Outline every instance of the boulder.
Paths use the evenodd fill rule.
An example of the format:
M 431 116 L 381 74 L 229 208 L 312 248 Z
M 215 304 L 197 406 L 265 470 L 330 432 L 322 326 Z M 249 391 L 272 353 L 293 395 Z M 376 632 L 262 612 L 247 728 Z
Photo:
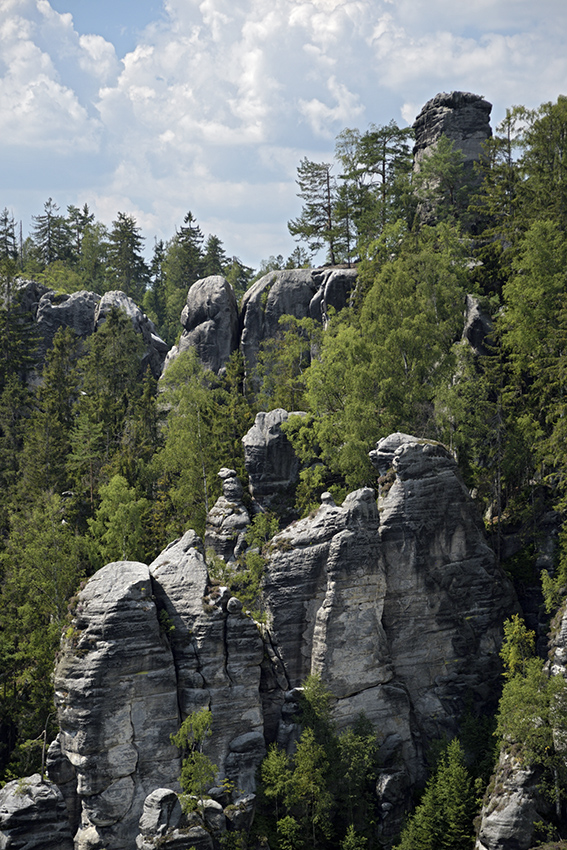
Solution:
M 230 356 L 238 347 L 239 327 L 238 308 L 233 289 L 226 279 L 218 274 L 197 281 L 190 287 L 180 321 L 184 329 L 178 345 L 167 360 L 168 364 L 180 353 L 190 348 L 195 348 L 198 357 L 204 367 L 218 374 L 223 370 Z
M 262 509 L 269 509 L 278 502 L 281 508 L 290 495 L 298 479 L 300 464 L 293 448 L 280 426 L 292 415 L 306 415 L 302 412 L 289 413 L 280 408 L 268 412 L 259 412 L 252 427 L 242 439 L 244 447 L 246 469 L 248 473 L 250 493 Z
M 450 93 L 439 93 L 425 104 L 413 124 L 415 135 L 414 155 L 415 167 L 419 168 L 419 164 L 427 153 L 436 143 L 441 135 L 448 137 L 463 154 L 465 166 L 471 169 L 473 162 L 481 157 L 483 143 L 492 136 L 490 117 L 492 105 L 481 96 L 470 92 L 454 91 Z
M 111 309 L 116 308 L 122 310 L 129 318 L 136 333 L 141 334 L 144 344 L 145 350 L 140 369 L 142 375 L 148 365 L 154 377 L 158 379 L 162 372 L 169 346 L 159 336 L 154 324 L 130 297 L 121 291 L 111 291 L 104 294 L 98 303 L 95 313 L 94 322 L 95 329 L 102 325 Z
M 250 517 L 242 500 L 243 490 L 235 470 L 222 467 L 218 474 L 222 481 L 223 492 L 207 515 L 205 541 L 205 548 L 207 552 L 211 549 L 227 562 L 232 561 L 240 555 L 246 548 L 245 534 L 250 522 Z
M 32 776 L 7 783 L 0 791 L 0 847 L 4 850 L 73 850 L 73 840 L 64 800 L 57 786 L 53 783 L 42 779 L 38 773 Z
M 56 332 L 61 328 L 70 328 L 80 340 L 84 340 L 93 333 L 95 325 L 95 314 L 101 297 L 95 293 L 82 290 L 71 294 L 57 293 L 51 290 L 43 295 L 39 302 L 36 318 L 37 326 L 41 339 L 41 352 L 43 356 L 51 346 Z

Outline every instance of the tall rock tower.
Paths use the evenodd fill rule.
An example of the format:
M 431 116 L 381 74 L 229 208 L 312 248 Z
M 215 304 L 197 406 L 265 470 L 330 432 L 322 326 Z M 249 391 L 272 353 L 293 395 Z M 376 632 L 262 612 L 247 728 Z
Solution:
M 482 151 L 482 143 L 493 135 L 490 125 L 490 116 L 492 105 L 481 96 L 470 92 L 454 91 L 450 93 L 439 93 L 425 104 L 413 124 L 416 139 L 414 149 L 414 169 L 419 171 L 419 166 L 428 150 L 434 146 L 440 137 L 444 135 L 454 142 L 455 147 L 462 151 L 466 167 L 472 168 L 474 161 L 480 158 Z

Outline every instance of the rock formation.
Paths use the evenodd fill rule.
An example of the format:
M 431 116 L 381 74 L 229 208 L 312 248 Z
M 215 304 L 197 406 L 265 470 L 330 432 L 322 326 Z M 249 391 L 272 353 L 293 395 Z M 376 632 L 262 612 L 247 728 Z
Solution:
M 245 539 L 246 530 L 250 523 L 250 516 L 242 500 L 243 490 L 235 470 L 223 468 L 219 472 L 222 482 L 223 492 L 207 515 L 205 542 L 206 551 L 212 549 L 216 555 L 222 557 L 227 563 L 235 559 L 246 547 Z
M 168 363 L 180 353 L 192 347 L 196 349 L 197 355 L 204 367 L 218 373 L 224 368 L 230 356 L 238 347 L 238 330 L 239 324 L 237 303 L 232 287 L 225 278 L 219 275 L 213 275 L 195 282 L 189 289 L 186 304 L 182 312 L 180 321 L 184 329 L 178 346 L 173 349 L 168 358 Z
M 256 415 L 254 424 L 243 438 L 246 468 L 249 476 L 249 487 L 251 495 L 262 510 L 274 510 L 277 506 L 278 512 L 285 513 L 285 506 L 289 501 L 298 478 L 300 465 L 293 448 L 280 426 L 288 419 L 290 413 L 280 408 L 267 412 L 261 412 Z M 293 415 L 305 415 L 302 411 Z
M 39 773 L 25 779 L 10 782 L 0 790 L 0 847 L 4 850 L 73 850 L 73 840 L 64 800 L 57 786 L 53 783 L 42 779 Z
M 213 733 L 204 750 L 218 768 L 218 781 L 225 777 L 247 796 L 255 790 L 255 772 L 271 740 L 292 748 L 298 732 L 295 718 L 299 688 L 309 672 L 318 672 L 333 695 L 334 715 L 339 728 L 349 725 L 362 710 L 378 730 L 382 766 L 378 787 L 383 817 L 378 831 L 387 845 L 398 832 L 411 787 L 425 777 L 424 749 L 434 739 L 454 733 L 469 698 L 480 709 L 492 704 L 502 621 L 514 608 L 514 595 L 484 540 L 482 526 L 449 452 L 438 444 L 397 433 L 380 442 L 371 456 L 381 476 L 379 500 L 370 487 L 351 493 L 340 507 L 325 493 L 319 511 L 276 534 L 268 546 L 263 598 L 268 623 L 260 629 L 226 588 L 211 585 L 199 538 L 191 530 L 165 550 L 150 566 L 127 562 L 109 564 L 93 576 L 77 597 L 74 618 L 65 635 L 54 678 L 61 731 L 50 752 L 52 776 L 63 783 L 69 812 L 79 803 L 81 812 L 74 850 L 122 850 L 147 847 L 160 835 L 164 847 L 182 847 L 182 837 L 192 831 L 191 844 L 211 850 L 210 840 L 197 821 L 180 821 L 173 793 L 178 790 L 179 755 L 168 739 L 188 713 L 206 706 L 213 714 Z M 222 549 L 228 540 L 231 511 L 240 512 L 240 490 L 233 470 L 222 470 L 226 491 L 214 532 Z M 236 828 L 233 817 L 252 817 L 253 797 L 242 797 L 236 809 L 224 809 L 226 791 L 218 788 L 207 813 L 216 830 Z M 278 410 L 275 420 L 284 421 L 287 412 Z
M 252 285 L 242 298 L 240 321 L 242 329 L 240 344 L 250 381 L 256 364 L 261 343 L 265 340 L 275 337 L 280 330 L 279 321 L 282 316 L 289 315 L 299 319 L 309 317 L 326 324 L 329 306 L 339 310 L 348 304 L 348 297 L 355 283 L 357 274 L 356 269 L 294 269 L 270 272 Z
M 558 821 L 554 814 L 553 798 L 546 789 L 541 769 L 527 766 L 507 747 L 503 747 L 482 807 L 475 850 L 526 850 L 533 846 L 537 826 L 544 827 Z M 549 658 L 546 667 L 550 675 L 567 678 L 567 604 L 556 617 L 549 646 Z M 563 731 L 554 730 L 555 748 L 565 756 L 567 745 Z
M 42 339 L 42 351 L 43 357 L 51 346 L 56 332 L 61 328 L 71 328 L 80 339 L 85 339 L 93 333 L 95 325 L 95 313 L 101 297 L 95 293 L 86 291 L 80 291 L 70 294 L 59 293 L 49 290 L 44 294 L 39 302 L 36 319 L 39 333 Z
M 429 149 L 433 147 L 441 135 L 448 137 L 463 154 L 465 166 L 471 168 L 474 161 L 479 159 L 482 153 L 482 145 L 492 134 L 490 123 L 490 116 L 492 105 L 481 96 L 468 92 L 454 91 L 450 93 L 440 93 L 426 103 L 412 125 L 415 132 L 414 160 L 417 168 Z
M 94 329 L 98 328 L 105 320 L 111 309 L 116 308 L 124 312 L 131 321 L 135 332 L 141 334 L 145 347 L 145 351 L 140 368 L 142 375 L 148 364 L 155 378 L 158 378 L 161 374 L 166 355 L 170 347 L 160 338 L 153 323 L 143 312 L 134 301 L 119 290 L 105 293 L 97 305 L 94 317 Z

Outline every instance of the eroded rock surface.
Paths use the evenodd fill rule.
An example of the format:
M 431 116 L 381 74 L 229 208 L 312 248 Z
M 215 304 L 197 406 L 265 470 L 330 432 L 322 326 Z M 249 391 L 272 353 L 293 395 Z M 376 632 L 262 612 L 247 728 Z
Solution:
M 450 453 L 440 444 L 397 433 L 381 441 L 371 456 L 380 476 L 380 498 L 368 487 L 349 494 L 339 507 L 326 492 L 316 513 L 285 528 L 268 544 L 263 601 L 268 619 L 261 631 L 226 588 L 211 585 L 200 540 L 192 530 L 166 548 L 150 567 L 136 563 L 111 564 L 95 574 L 81 594 L 55 675 L 61 726 L 60 755 L 54 754 L 60 776 L 72 786 L 74 768 L 82 814 L 75 850 L 126 850 L 139 834 L 139 848 L 152 841 L 150 820 L 170 847 L 178 847 L 185 829 L 195 829 L 195 841 L 207 841 L 198 824 L 173 823 L 180 758 L 168 738 L 187 714 L 206 706 L 213 714 L 213 733 L 204 750 L 218 769 L 217 784 L 225 777 L 244 793 L 254 792 L 256 771 L 270 740 L 292 749 L 298 734 L 296 718 L 300 687 L 309 673 L 319 673 L 333 696 L 333 711 L 339 729 L 350 725 L 363 711 L 378 731 L 382 769 L 378 788 L 382 817 L 378 829 L 381 842 L 390 844 L 398 832 L 412 786 L 426 777 L 425 751 L 431 740 L 454 735 L 465 707 L 471 700 L 479 710 L 490 707 L 496 690 L 502 622 L 515 608 L 515 597 L 484 539 L 483 528 Z M 224 547 L 223 525 L 242 494 L 233 470 L 222 470 L 226 491 L 216 534 Z M 224 830 L 222 788 L 208 815 Z M 270 467 L 264 437 L 256 471 Z M 290 480 L 276 470 L 271 473 L 270 483 Z M 275 411 L 274 423 L 279 427 L 287 412 Z M 260 436 L 271 414 L 262 414 Z M 145 831 L 137 832 L 141 816 Z
M 56 332 L 61 328 L 71 328 L 78 338 L 85 339 L 92 334 L 94 329 L 96 309 L 101 297 L 94 293 L 86 291 L 80 291 L 70 294 L 56 293 L 51 290 L 42 296 L 38 306 L 36 319 L 39 333 L 42 339 L 42 355 L 51 347 Z
M 64 651 L 55 669 L 55 695 L 59 718 L 61 751 L 74 767 L 77 775 L 77 791 L 82 807 L 81 823 L 76 839 L 76 850 L 90 850 L 104 845 L 110 850 L 132 847 L 143 802 L 152 789 L 166 785 L 174 789 L 180 770 L 179 754 L 168 738 L 179 726 L 176 673 L 170 648 L 160 628 L 149 569 L 146 565 L 134 562 L 117 562 L 106 566 L 94 575 L 80 594 L 75 617 L 64 642 Z
M 478 707 L 491 705 L 500 671 L 498 654 L 503 620 L 514 610 L 515 597 L 484 538 L 482 525 L 449 452 L 442 445 L 397 433 L 379 443 L 371 457 L 387 480 L 377 506 L 374 492 L 368 488 L 350 494 L 339 508 L 326 499 L 314 517 L 291 525 L 272 540 L 265 585 L 269 637 L 290 689 L 296 688 L 310 672 L 318 672 L 335 697 L 334 714 L 339 727 L 349 725 L 362 710 L 375 725 L 387 750 L 386 768 L 403 762 L 402 776 L 395 777 L 400 800 L 409 786 L 424 777 L 423 748 L 432 740 L 456 734 L 459 719 L 470 699 Z M 382 838 L 390 841 L 399 825 L 400 809 L 386 807 L 388 816 L 382 827 Z M 285 710 L 284 697 L 274 689 L 273 695 Z
M 492 134 L 490 123 L 490 116 L 492 105 L 481 96 L 470 92 L 454 91 L 450 93 L 439 93 L 425 104 L 414 122 L 415 139 L 414 156 L 417 167 L 430 148 L 435 145 L 442 134 L 454 142 L 455 148 L 462 151 L 465 165 L 471 168 L 474 161 L 479 159 L 482 153 L 482 145 Z
M 220 777 L 227 777 L 243 790 L 253 791 L 255 786 L 255 770 L 265 754 L 262 709 L 259 688 L 263 646 L 260 634 L 254 622 L 243 613 L 241 602 L 231 600 L 226 589 L 209 588 L 207 568 L 203 556 L 195 546 L 195 532 L 188 532 L 183 538 L 170 546 L 153 562 L 150 568 L 154 582 L 154 592 L 159 606 L 165 610 L 173 628 L 170 638 L 177 675 L 178 700 L 183 717 L 203 707 L 209 708 L 213 715 L 213 736 L 207 740 L 204 750 L 218 768 Z
M 205 539 L 205 548 L 207 552 L 211 549 L 228 563 L 238 557 L 246 547 L 245 535 L 250 522 L 250 516 L 242 500 L 243 490 L 235 470 L 222 467 L 219 473 L 222 483 L 223 492 L 207 515 Z
M 292 445 L 280 427 L 292 415 L 306 415 L 302 412 L 289 413 L 283 409 L 279 408 L 266 412 L 259 412 L 252 427 L 242 439 L 244 447 L 246 469 L 248 473 L 250 493 L 263 509 L 271 509 L 277 501 L 282 506 L 298 479 L 300 465 Z
M 214 275 L 197 281 L 189 288 L 186 304 L 182 312 L 180 321 L 184 329 L 177 347 L 173 349 L 168 358 L 168 363 L 180 353 L 190 348 L 195 348 L 198 357 L 204 367 L 218 373 L 224 368 L 231 354 L 238 348 L 239 331 L 238 307 L 232 287 L 225 278 L 219 275 Z
M 518 759 L 508 753 L 501 753 L 495 775 L 491 784 L 493 789 L 488 799 L 482 807 L 480 825 L 475 850 L 528 850 L 532 845 L 536 822 L 541 822 L 551 806 L 547 805 L 538 791 L 538 783 L 541 777 L 537 773 L 521 764 Z
M 42 780 L 39 773 L 25 779 L 9 782 L 0 791 L 0 847 L 4 850 L 74 850 L 71 829 L 67 819 L 65 803 L 57 785 L 51 782 Z

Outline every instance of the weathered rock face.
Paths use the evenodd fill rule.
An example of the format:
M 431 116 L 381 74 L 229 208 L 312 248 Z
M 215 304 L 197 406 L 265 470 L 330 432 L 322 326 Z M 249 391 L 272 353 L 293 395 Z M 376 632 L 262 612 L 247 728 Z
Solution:
M 273 538 L 265 585 L 270 640 L 289 688 L 298 687 L 309 673 L 318 671 L 336 699 L 334 713 L 339 726 L 349 725 L 362 710 L 379 730 L 386 751 L 390 751 L 388 768 L 401 758 L 405 769 L 395 782 L 402 788 L 424 777 L 423 747 L 431 740 L 456 733 L 458 720 L 470 698 L 477 707 L 490 705 L 499 673 L 498 655 L 502 622 L 514 607 L 514 594 L 485 542 L 482 526 L 449 452 L 440 445 L 398 433 L 379 443 L 372 459 L 387 480 L 377 506 L 370 488 L 351 493 L 339 509 L 327 499 L 313 518 L 297 522 Z M 393 838 L 398 810 L 390 809 L 381 834 L 384 841 Z M 273 698 L 283 704 L 283 696 L 274 689 Z
M 347 306 L 352 291 L 356 283 L 357 275 L 356 269 L 316 269 L 312 271 L 312 278 L 318 288 L 309 305 L 309 314 L 311 318 L 322 323 L 326 326 L 328 319 L 329 308 L 333 308 L 338 312 Z
M 167 847 L 180 847 L 184 830 L 195 830 L 195 840 L 211 846 L 198 824 L 176 822 L 174 797 L 180 768 L 178 754 L 168 741 L 184 716 L 206 705 L 213 714 L 213 734 L 204 749 L 219 771 L 245 793 L 254 791 L 256 770 L 271 739 L 291 748 L 298 732 L 295 720 L 299 688 L 308 674 L 317 671 L 334 696 L 334 715 L 340 729 L 364 712 L 379 733 L 382 768 L 377 789 L 383 811 L 379 839 L 388 845 L 397 834 L 412 785 L 425 777 L 424 749 L 432 739 L 456 733 L 459 717 L 470 698 L 479 709 L 490 705 L 497 676 L 501 623 L 514 609 L 514 595 L 484 541 L 482 526 L 449 452 L 438 444 L 398 433 L 380 442 L 371 456 L 381 476 L 379 503 L 370 487 L 351 493 L 339 508 L 326 493 L 317 514 L 288 526 L 268 546 L 264 599 L 268 621 L 262 632 L 225 588 L 211 586 L 199 539 L 192 530 L 170 546 L 148 567 L 137 563 L 110 564 L 96 574 L 79 595 L 76 614 L 56 670 L 56 688 L 60 717 L 60 753 L 53 751 L 54 774 L 72 790 L 75 770 L 82 813 L 75 850 L 116 849 L 151 846 L 153 823 Z M 223 470 L 226 491 L 216 535 L 224 546 L 223 525 L 242 494 L 233 470 Z M 207 816 L 223 829 L 222 789 Z M 277 411 L 276 421 L 283 422 L 285 411 Z
M 249 489 L 256 502 L 264 509 L 271 509 L 276 501 L 282 502 L 298 480 L 299 470 L 299 462 L 291 444 L 281 429 L 281 425 L 288 419 L 291 414 L 279 407 L 271 411 L 257 413 L 253 426 L 242 439 L 244 447 L 246 469 L 249 476 Z M 293 415 L 306 415 L 301 412 L 295 412 Z
M 57 786 L 49 781 L 43 781 L 38 773 L 23 780 L 16 780 L 8 783 L 0 791 L 0 847 L 4 850 L 74 850 L 71 829 L 67 819 L 65 803 Z
M 64 651 L 55 669 L 55 697 L 59 715 L 61 752 L 74 766 L 77 776 L 77 791 L 82 807 L 81 824 L 76 837 L 76 850 L 131 848 L 144 800 L 153 789 L 166 785 L 175 789 L 180 769 L 178 752 L 170 743 L 169 736 L 179 725 L 176 673 L 170 647 L 160 628 L 149 569 L 146 565 L 133 562 L 119 562 L 108 565 L 93 576 L 79 596 L 75 618 L 63 643 Z
M 454 142 L 456 149 L 460 149 L 464 155 L 465 166 L 472 166 L 472 162 L 480 158 L 482 151 L 482 143 L 493 134 L 489 122 L 492 105 L 481 96 L 468 92 L 454 91 L 450 93 L 440 93 L 426 103 L 417 117 L 413 126 L 415 133 L 414 159 L 417 168 L 426 153 L 438 140 L 442 134 Z
M 493 781 L 494 791 L 482 808 L 480 825 L 475 850 L 527 850 L 531 847 L 535 829 L 535 822 L 543 820 L 550 803 L 546 804 L 536 788 L 541 777 L 533 771 L 522 766 L 518 759 L 507 753 L 501 753 Z
M 92 334 L 95 326 L 95 313 L 101 296 L 87 291 L 81 291 L 70 294 L 57 294 L 51 290 L 44 294 L 39 302 L 37 313 L 37 326 L 42 339 L 42 350 L 44 357 L 46 352 L 51 346 L 56 332 L 61 328 L 71 328 L 79 338 L 85 339 Z
M 297 269 L 271 272 L 258 280 L 247 291 L 243 297 L 241 305 L 241 319 L 242 331 L 240 345 L 246 363 L 247 373 L 252 373 L 257 362 L 257 355 L 262 341 L 276 336 L 279 330 L 279 320 L 281 316 L 288 315 L 301 319 L 310 315 L 310 304 L 318 289 L 318 284 L 314 281 L 311 269 Z
M 155 378 L 160 377 L 169 347 L 159 336 L 153 323 L 143 312 L 134 301 L 121 291 L 111 291 L 104 294 L 97 305 L 94 318 L 94 329 L 98 328 L 105 321 L 108 314 L 113 308 L 122 310 L 129 318 L 135 331 L 141 335 L 145 346 L 145 353 L 142 359 L 141 372 L 145 371 L 148 364 Z
M 218 373 L 224 368 L 231 354 L 238 348 L 239 332 L 238 307 L 232 287 L 225 278 L 219 275 L 215 275 L 196 281 L 189 289 L 186 305 L 181 315 L 181 323 L 184 327 L 178 347 L 172 351 L 168 359 L 168 363 L 180 353 L 192 347 L 196 349 L 197 355 L 204 367 Z
M 227 562 L 234 560 L 246 549 L 245 535 L 250 522 L 250 516 L 242 500 L 243 489 L 234 469 L 222 468 L 219 473 L 222 480 L 223 493 L 208 513 L 206 522 L 205 547 L 206 551 L 212 549 L 216 555 L 221 557 Z
M 265 752 L 261 703 L 259 688 L 263 648 L 261 637 L 254 622 L 242 613 L 242 605 L 235 599 L 230 599 L 226 589 L 208 588 L 208 575 L 203 556 L 195 547 L 197 541 L 194 532 L 188 532 L 183 538 L 167 548 L 150 566 L 157 603 L 166 613 L 174 628 L 169 635 L 177 676 L 177 692 L 182 717 L 203 707 L 208 707 L 213 715 L 213 735 L 206 743 L 205 752 L 218 767 L 220 777 L 228 777 L 242 790 L 253 791 L 255 786 L 255 771 Z

